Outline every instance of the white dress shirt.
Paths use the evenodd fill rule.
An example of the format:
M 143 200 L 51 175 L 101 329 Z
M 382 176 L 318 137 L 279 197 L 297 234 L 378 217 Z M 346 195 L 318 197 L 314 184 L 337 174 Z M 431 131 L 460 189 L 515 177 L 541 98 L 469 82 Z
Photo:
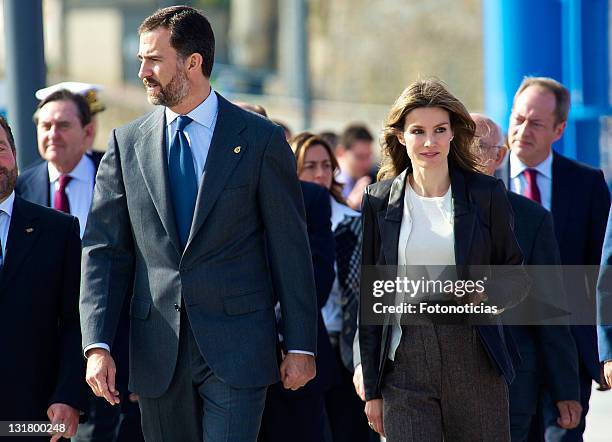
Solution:
M 4 261 L 6 257 L 6 247 L 8 236 L 10 223 L 13 209 L 13 205 L 15 197 L 15 192 L 13 191 L 0 205 L 0 242 L 2 249 L 2 258 L 0 258 L 0 266 L 4 264 Z
M 79 219 L 80 229 L 80 237 L 83 237 L 88 215 L 92 200 L 96 170 L 92 160 L 86 155 L 84 155 L 72 171 L 67 174 L 71 179 L 65 190 L 68 200 L 71 214 Z M 59 188 L 59 183 L 60 173 L 51 162 L 47 162 L 50 186 L 50 205 L 53 206 L 54 197 Z
M 424 197 L 417 194 L 411 187 L 407 178 L 403 211 L 398 244 L 398 277 L 409 277 L 409 275 L 399 274 L 408 270 L 406 266 L 419 265 L 443 266 L 455 264 L 454 245 L 454 227 L 452 193 L 450 185 L 445 195 L 438 197 Z M 388 358 L 394 360 L 396 350 L 399 346 L 402 334 L 401 325 L 401 314 L 394 317 L 390 347 Z M 395 302 L 401 301 L 404 297 L 398 297 Z
M 538 170 L 536 182 L 540 192 L 541 204 L 544 208 L 550 211 L 552 202 L 551 200 L 552 192 L 552 161 L 553 157 L 551 152 L 546 159 L 532 169 Z M 509 157 L 510 166 L 509 189 L 518 194 L 524 195 L 527 187 L 527 181 L 523 171 L 529 168 L 517 156 L 511 149 Z
M 204 173 L 204 169 L 210 146 L 217 119 L 218 111 L 218 99 L 216 93 L 211 89 L 209 96 L 198 106 L 186 115 L 193 120 L 183 131 L 188 141 L 192 153 L 194 165 L 194 169 L 198 178 L 198 183 L 200 183 Z M 171 145 L 175 135 L 178 122 L 177 119 L 180 115 L 172 111 L 170 108 L 166 107 L 165 111 L 166 121 L 166 151 L 168 156 L 169 154 Z

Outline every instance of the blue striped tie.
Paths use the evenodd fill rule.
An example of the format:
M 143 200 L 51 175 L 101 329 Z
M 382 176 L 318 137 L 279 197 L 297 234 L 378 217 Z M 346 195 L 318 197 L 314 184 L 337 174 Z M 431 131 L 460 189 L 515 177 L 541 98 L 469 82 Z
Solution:
M 174 210 L 174 214 L 182 249 L 184 249 L 188 240 L 194 212 L 197 193 L 197 180 L 193 162 L 192 153 L 187 139 L 184 132 L 185 127 L 193 121 L 189 116 L 179 116 L 177 120 L 177 130 L 170 146 L 170 151 L 168 168 L 171 194 Z

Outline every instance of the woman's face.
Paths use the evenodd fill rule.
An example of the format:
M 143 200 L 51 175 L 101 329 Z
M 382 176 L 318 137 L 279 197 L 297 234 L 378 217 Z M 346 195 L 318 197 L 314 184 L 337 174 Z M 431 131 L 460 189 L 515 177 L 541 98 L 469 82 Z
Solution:
M 414 109 L 408 113 L 405 119 L 403 133 L 398 135 L 399 142 L 406 146 L 407 153 L 412 163 L 413 168 L 420 167 L 418 168 L 429 169 L 437 168 L 446 164 L 450 148 L 450 143 L 453 137 L 453 133 L 451 128 L 449 114 L 446 110 L 438 107 L 422 107 Z
M 315 144 L 308 148 L 305 154 L 303 167 L 299 175 L 299 179 L 301 180 L 318 184 L 328 189 L 331 189 L 333 174 L 333 169 L 330 157 L 326 149 L 321 144 Z

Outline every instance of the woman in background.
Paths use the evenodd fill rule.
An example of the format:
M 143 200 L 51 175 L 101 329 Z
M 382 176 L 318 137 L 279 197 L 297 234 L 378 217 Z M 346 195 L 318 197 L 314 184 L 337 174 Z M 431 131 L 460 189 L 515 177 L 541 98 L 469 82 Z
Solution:
M 359 213 L 348 207 L 342 195 L 342 184 L 335 179 L 340 168 L 331 147 L 322 137 L 304 131 L 289 141 L 296 155 L 298 176 L 300 180 L 315 183 L 329 190 L 331 207 L 331 223 L 335 238 L 336 258 L 335 266 L 336 276 L 328 301 L 322 309 L 323 318 L 336 359 L 341 372 L 340 384 L 332 387 L 326 394 L 326 409 L 334 442 L 368 442 L 372 432 L 368 427 L 366 418 L 363 412 L 363 403 L 354 390 L 352 382 L 353 362 L 353 340 L 356 330 L 359 295 L 359 266 L 361 255 L 361 221 Z

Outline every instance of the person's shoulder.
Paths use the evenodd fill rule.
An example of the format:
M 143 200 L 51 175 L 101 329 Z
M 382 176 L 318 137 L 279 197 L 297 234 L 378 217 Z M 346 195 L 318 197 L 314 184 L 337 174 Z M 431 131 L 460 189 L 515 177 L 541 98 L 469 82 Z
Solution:
M 570 158 L 558 153 L 559 152 L 553 152 L 553 168 L 556 162 L 559 167 L 560 165 L 560 171 L 570 171 L 579 174 L 583 176 L 600 176 L 602 173 L 601 169 L 586 164 Z
M 114 132 L 119 135 L 123 135 L 132 133 L 136 131 L 140 130 L 141 127 L 145 126 L 149 123 L 155 121 L 155 122 L 160 121 L 166 109 L 162 106 L 156 106 L 156 108 L 129 122 L 114 129 Z
M 489 190 L 496 188 L 501 181 L 498 177 L 490 176 L 480 172 L 473 171 L 461 170 L 464 175 L 467 183 L 470 188 Z
M 18 180 L 24 180 L 33 175 L 40 172 L 41 168 L 47 169 L 47 162 L 41 158 L 36 160 L 36 161 L 19 172 Z
M 217 93 L 219 109 L 219 115 L 225 114 L 225 116 L 230 115 L 243 121 L 246 126 L 249 130 L 254 130 L 258 132 L 267 132 L 269 133 L 276 130 L 283 134 L 282 128 L 266 117 L 256 113 L 244 109 L 236 105 L 225 98 L 220 94 Z
M 507 194 L 507 196 L 512 208 L 516 215 L 539 219 L 545 216 L 549 212 L 543 207 L 539 204 L 533 201 L 528 198 L 514 192 L 510 191 Z
M 388 196 L 389 193 L 395 178 L 385 179 L 371 184 L 366 187 L 366 192 L 369 196 L 376 197 Z
M 46 224 L 56 227 L 59 226 L 71 226 L 76 217 L 51 208 L 33 203 L 17 195 L 16 194 L 14 204 L 23 212 L 27 215 L 38 218 Z

